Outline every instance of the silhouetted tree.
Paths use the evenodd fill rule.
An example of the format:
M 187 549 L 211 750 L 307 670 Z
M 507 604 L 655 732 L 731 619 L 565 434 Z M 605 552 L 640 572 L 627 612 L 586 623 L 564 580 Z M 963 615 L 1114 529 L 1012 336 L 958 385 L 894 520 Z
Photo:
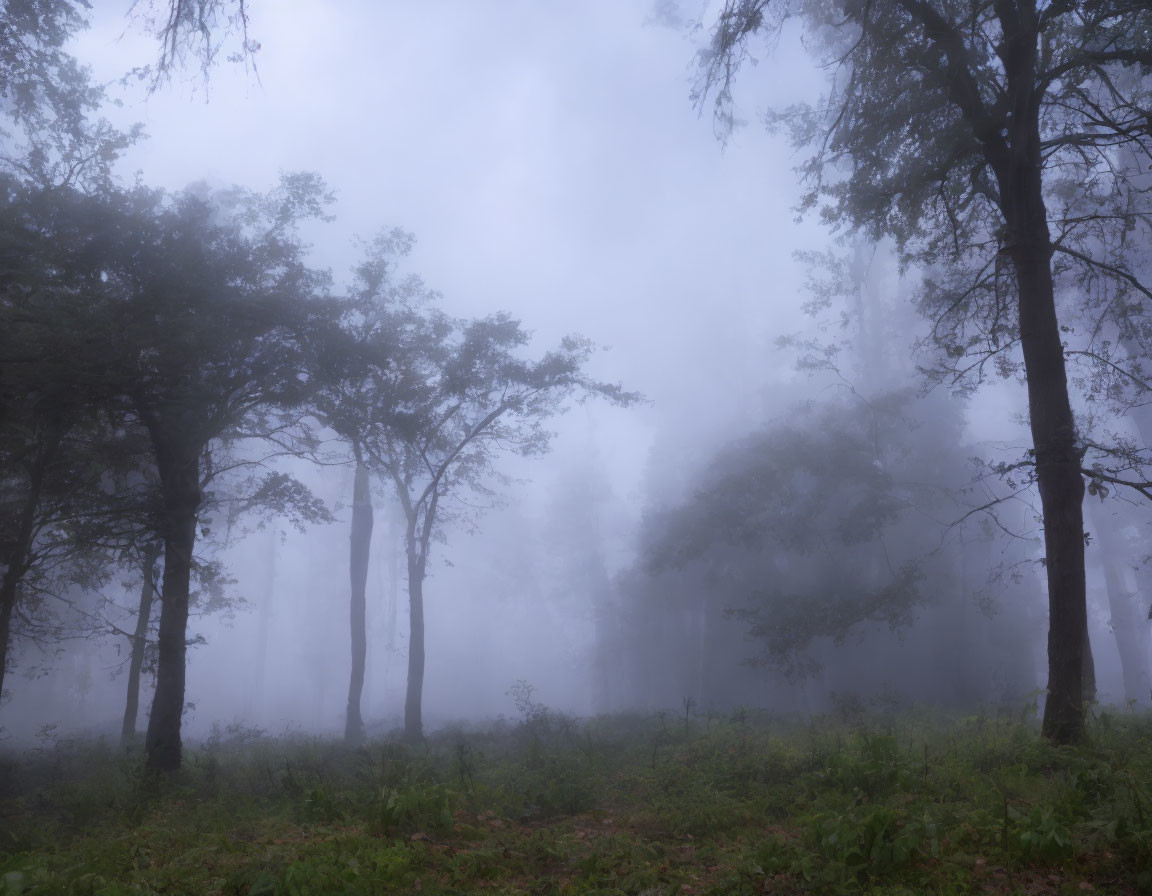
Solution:
M 106 194 L 82 203 L 65 225 L 83 233 L 82 248 L 60 262 L 84 272 L 88 301 L 98 313 L 90 338 L 103 344 L 100 363 L 90 372 L 115 399 L 127 426 L 138 426 L 146 433 L 149 456 L 140 460 L 154 468 L 161 498 L 160 526 L 164 555 L 156 688 L 147 736 L 148 763 L 156 769 L 174 770 L 181 762 L 180 730 L 184 701 L 186 635 L 195 541 L 205 486 L 219 474 L 221 465 L 245 462 L 229 448 L 245 440 L 264 440 L 285 448 L 293 438 L 306 438 L 289 409 L 302 403 L 309 390 L 310 337 L 330 319 L 332 306 L 317 295 L 326 286 L 326 275 L 308 267 L 296 229 L 301 220 L 322 213 L 327 199 L 322 184 L 312 175 L 291 175 L 267 196 L 236 190 L 211 196 L 195 190 L 172 196 L 148 190 Z M 305 488 L 282 474 L 270 474 L 254 484 L 257 491 L 293 495 L 320 514 L 320 505 L 309 501 Z
M 1122 0 L 1083 3 L 1006 0 L 990 3 L 895 0 L 823 3 L 782 0 L 726 0 L 701 59 L 703 78 L 698 100 L 711 90 L 722 130 L 733 124 L 731 87 L 754 35 L 775 36 L 792 15 L 803 17 L 833 72 L 831 91 L 820 108 L 796 107 L 771 116 L 813 153 L 803 168 L 810 188 L 802 207 L 875 238 L 894 236 L 903 262 L 928 269 L 920 302 L 935 318 L 935 335 L 954 360 L 977 354 L 968 371 L 1006 356 L 1019 345 L 1027 379 L 1034 471 L 1042 503 L 1050 613 L 1048 690 L 1043 735 L 1064 744 L 1083 733 L 1081 673 L 1086 627 L 1084 554 L 1082 450 L 1070 404 L 1060 321 L 1056 309 L 1056 280 L 1077 271 L 1131 285 L 1132 272 L 1091 252 L 1103 233 L 1121 243 L 1124 230 L 1148 211 L 1143 193 L 1114 175 L 1113 156 L 1124 145 L 1146 156 L 1152 149 L 1148 79 L 1126 75 L 1152 67 L 1152 12 L 1145 3 Z
M 565 337 L 557 348 L 534 360 L 524 356 L 530 338 L 520 324 L 504 313 L 468 322 L 451 318 L 434 306 L 435 297 L 417 278 L 395 281 L 395 262 L 411 241 L 396 231 L 375 240 L 358 272 L 354 301 L 360 309 L 357 339 L 365 356 L 378 360 L 350 382 L 324 415 L 325 421 L 361 450 L 366 464 L 390 483 L 405 514 L 410 623 L 408 682 L 405 709 L 405 732 L 410 739 L 422 736 L 422 694 L 425 664 L 424 585 L 431 542 L 447 516 L 443 501 L 466 493 L 491 497 L 500 478 L 495 462 L 502 454 L 537 455 L 548 449 L 551 438 L 544 421 L 563 411 L 569 400 L 599 397 L 626 407 L 638 398 L 615 385 L 593 380 L 583 371 L 594 346 L 580 337 Z
M 73 205 L 70 191 L 43 188 L 4 178 L 0 182 L 0 332 L 0 693 L 8 661 L 14 621 L 20 621 L 26 634 L 39 627 L 47 608 L 44 599 L 78 581 L 93 582 L 91 546 L 75 538 L 72 526 L 77 519 L 105 513 L 112 501 L 105 488 L 108 478 L 124 468 L 114 424 L 98 405 L 106 393 L 84 372 L 100 351 L 91 338 L 94 316 L 82 279 L 60 257 L 80 250 L 80 243 L 52 223 Z

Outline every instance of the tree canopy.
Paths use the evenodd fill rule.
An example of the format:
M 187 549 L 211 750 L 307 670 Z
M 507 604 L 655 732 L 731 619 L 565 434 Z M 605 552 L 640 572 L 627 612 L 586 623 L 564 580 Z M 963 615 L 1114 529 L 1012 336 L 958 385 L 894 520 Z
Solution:
M 797 106 L 769 116 L 810 153 L 802 168 L 808 188 L 801 208 L 816 209 L 827 222 L 876 237 L 893 236 L 904 265 L 917 265 L 925 274 L 918 302 L 934 322 L 934 337 L 958 374 L 970 372 L 1019 348 L 1028 389 L 1033 461 L 1043 508 L 1050 607 L 1049 678 L 1044 733 L 1062 743 L 1080 738 L 1083 726 L 1080 679 L 1086 627 L 1081 462 L 1084 448 L 1071 409 L 1057 293 L 1063 282 L 1106 279 L 1124 289 L 1139 285 L 1131 259 L 1102 257 L 1097 248 L 1148 222 L 1146 193 L 1116 163 L 1119 152 L 1149 157 L 1152 139 L 1148 126 L 1151 8 L 1133 0 L 1071 3 L 893 0 L 832 3 L 779 0 L 727 0 L 701 56 L 702 76 L 697 101 L 711 94 L 722 131 L 732 126 L 732 86 L 753 38 L 777 35 L 794 16 L 802 20 L 830 72 L 830 91 L 818 107 Z

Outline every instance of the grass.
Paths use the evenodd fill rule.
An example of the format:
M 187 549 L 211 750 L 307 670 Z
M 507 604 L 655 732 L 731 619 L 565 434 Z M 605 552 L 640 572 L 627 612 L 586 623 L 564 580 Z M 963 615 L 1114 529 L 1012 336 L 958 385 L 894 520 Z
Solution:
M 418 748 L 386 740 L 355 748 L 315 738 L 276 739 L 234 726 L 188 752 L 184 770 L 174 778 L 150 779 L 139 762 L 100 742 L 56 742 L 31 753 L 0 757 L 0 894 L 249 894 L 255 896 L 412 893 L 567 894 L 1019 894 L 1152 894 L 1152 717 L 1102 714 L 1093 721 L 1090 743 L 1074 749 L 1049 746 L 1027 722 L 993 715 L 947 719 L 912 712 L 786 721 L 743 712 L 728 716 L 604 717 L 578 723 L 527 701 L 522 723 L 441 731 Z

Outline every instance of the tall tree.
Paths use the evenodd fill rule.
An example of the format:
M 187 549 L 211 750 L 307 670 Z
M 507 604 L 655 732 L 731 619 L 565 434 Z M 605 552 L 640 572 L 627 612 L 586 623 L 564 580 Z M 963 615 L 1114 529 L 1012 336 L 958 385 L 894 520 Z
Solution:
M 595 380 L 584 371 L 594 346 L 582 337 L 565 337 L 557 348 L 534 360 L 525 356 L 530 335 L 506 313 L 469 321 L 452 319 L 434 306 L 436 297 L 417 278 L 395 279 L 396 261 L 411 245 L 411 238 L 395 230 L 376 239 L 356 273 L 357 337 L 362 357 L 376 359 L 342 386 L 323 419 L 361 452 L 364 462 L 390 484 L 404 512 L 410 630 L 404 733 L 411 739 L 423 736 L 422 705 L 425 659 L 424 585 L 432 541 L 453 512 L 444 510 L 445 500 L 466 494 L 491 496 L 500 478 L 496 460 L 504 454 L 537 455 L 547 450 L 552 436 L 544 421 L 564 410 L 570 400 L 599 397 L 625 407 L 639 398 L 615 385 Z
M 246 439 L 272 439 L 281 446 L 295 434 L 291 409 L 308 394 L 309 337 L 327 321 L 331 306 L 320 297 L 327 275 L 308 266 L 297 230 L 300 220 L 323 213 L 327 198 L 322 184 L 312 175 L 289 175 L 268 195 L 236 191 L 211 196 L 198 189 L 174 196 L 147 190 L 107 194 L 87 203 L 71 224 L 86 235 L 81 250 L 61 262 L 86 272 L 88 299 L 100 314 L 91 337 L 105 345 L 100 365 L 92 371 L 116 397 L 127 422 L 145 431 L 150 456 L 140 461 L 154 467 L 161 495 L 160 532 L 164 545 L 156 687 L 145 746 L 150 767 L 175 770 L 181 763 L 181 720 L 184 708 L 186 637 L 195 543 L 206 483 L 214 479 L 226 447 Z M 301 494 L 303 487 L 280 474 L 263 479 L 258 488 Z
M 121 744 L 126 745 L 136 738 L 141 678 L 153 605 L 157 593 L 156 580 L 156 568 L 161 548 L 160 542 L 153 542 L 144 546 L 140 560 L 141 581 L 135 628 L 131 640 L 124 715 L 122 721 Z
M 1056 294 L 1058 278 L 1083 273 L 1129 283 L 1133 274 L 1092 254 L 1100 232 L 1119 236 L 1148 209 L 1145 197 L 1114 176 L 1110 160 L 1121 145 L 1152 153 L 1148 80 L 1124 75 L 1152 67 L 1152 10 L 1141 0 L 1094 0 L 1090 2 L 876 0 L 872 1 L 726 0 L 702 58 L 701 102 L 711 90 L 721 128 L 733 124 L 732 85 L 754 36 L 777 37 L 789 17 L 802 17 L 833 72 L 831 90 L 820 108 L 794 107 L 772 117 L 813 153 L 802 168 L 810 186 L 802 207 L 875 238 L 894 236 L 903 262 L 928 269 L 920 301 L 936 320 L 935 334 L 955 360 L 975 353 L 977 370 L 1020 347 L 1026 377 L 1034 470 L 1042 506 L 1050 615 L 1048 689 L 1042 733 L 1061 744 L 1083 736 L 1082 656 L 1086 630 L 1082 450 L 1071 406 Z M 1085 207 L 1101 196 L 1114 200 L 1085 215 Z
M 0 695 L 15 623 L 21 617 L 27 629 L 48 598 L 88 565 L 88 545 L 73 538 L 69 527 L 79 517 L 103 513 L 110 502 L 103 487 L 105 478 L 124 468 L 109 421 L 94 404 L 102 393 L 83 373 L 86 363 L 97 356 L 91 339 L 92 311 L 79 277 L 59 263 L 60 255 L 79 249 L 79 244 L 50 223 L 62 208 L 57 192 L 3 178 L 0 182 L 0 336 Z
M 355 465 L 350 543 L 350 627 L 352 646 L 352 664 L 346 713 L 345 738 L 354 742 L 363 739 L 364 729 L 361 707 L 365 677 L 367 650 L 366 611 L 366 588 L 373 524 L 370 472 L 358 450 Z

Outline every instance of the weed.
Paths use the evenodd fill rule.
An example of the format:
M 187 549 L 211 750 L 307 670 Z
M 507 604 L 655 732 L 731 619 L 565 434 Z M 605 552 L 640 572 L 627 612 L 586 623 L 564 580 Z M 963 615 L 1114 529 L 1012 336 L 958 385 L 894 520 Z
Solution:
M 832 717 L 797 722 L 743 710 L 729 717 L 692 715 L 608 716 L 581 722 L 548 709 L 523 682 L 512 692 L 521 719 L 436 734 L 419 750 L 384 739 L 360 748 L 305 737 L 272 738 L 257 730 L 228 725 L 188 752 L 185 770 L 173 779 L 149 776 L 138 759 L 99 742 L 68 740 L 46 730 L 39 749 L 0 757 L 0 895 L 210 893 L 280 896 L 329 893 L 494 893 L 899 894 L 1151 892 L 1152 882 L 1152 719 L 1100 711 L 1087 746 L 1055 749 L 1038 738 L 1032 722 L 996 712 L 952 719 L 845 699 Z

